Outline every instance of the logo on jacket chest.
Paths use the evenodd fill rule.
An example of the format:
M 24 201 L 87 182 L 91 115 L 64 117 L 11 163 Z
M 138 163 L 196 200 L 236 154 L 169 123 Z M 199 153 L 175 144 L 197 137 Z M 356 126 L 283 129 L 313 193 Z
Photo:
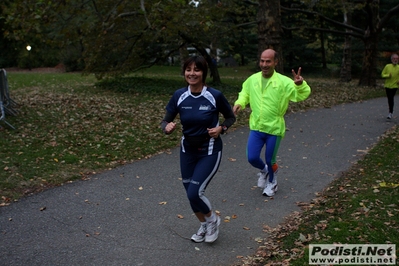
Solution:
M 211 110 L 211 106 L 209 105 L 200 105 L 199 108 L 199 110 L 205 110 L 203 111 Z

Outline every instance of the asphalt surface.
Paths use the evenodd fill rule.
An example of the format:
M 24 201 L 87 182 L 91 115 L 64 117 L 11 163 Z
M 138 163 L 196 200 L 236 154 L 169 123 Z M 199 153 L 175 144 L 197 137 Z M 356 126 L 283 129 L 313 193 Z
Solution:
M 165 153 L 99 174 L 91 176 L 90 180 L 71 183 L 25 198 L 0 209 L 0 265 L 186 265 L 233 265 L 239 262 L 238 256 L 252 255 L 258 246 L 257 239 L 266 236 L 262 225 L 275 227 L 294 211 L 300 210 L 296 203 L 309 201 L 343 171 L 349 169 L 378 139 L 385 131 L 398 123 L 399 117 L 387 121 L 387 102 L 384 97 L 359 103 L 346 104 L 327 109 L 318 109 L 286 115 L 287 133 L 280 146 L 278 161 L 280 168 L 278 175 L 279 190 L 273 199 L 262 196 L 262 190 L 256 187 L 258 171 L 250 166 L 245 157 L 246 142 L 249 131 L 245 126 L 223 136 L 225 147 L 222 161 L 219 171 L 205 192 L 222 219 L 218 241 L 211 244 L 190 242 L 190 238 L 200 225 L 191 212 L 180 178 L 179 161 L 179 148 L 174 149 L 169 153 Z M 226 216 L 237 217 L 229 222 L 222 222 Z

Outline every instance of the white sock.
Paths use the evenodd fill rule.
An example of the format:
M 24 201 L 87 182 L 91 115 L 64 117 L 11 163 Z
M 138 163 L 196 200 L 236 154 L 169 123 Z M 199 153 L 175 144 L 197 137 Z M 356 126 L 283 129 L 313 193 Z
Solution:
M 261 170 L 261 172 L 266 173 L 268 172 L 268 168 L 266 164 L 263 170 Z
M 212 212 L 211 216 L 207 217 L 206 215 L 205 217 L 207 222 L 210 222 L 215 220 L 215 214 Z

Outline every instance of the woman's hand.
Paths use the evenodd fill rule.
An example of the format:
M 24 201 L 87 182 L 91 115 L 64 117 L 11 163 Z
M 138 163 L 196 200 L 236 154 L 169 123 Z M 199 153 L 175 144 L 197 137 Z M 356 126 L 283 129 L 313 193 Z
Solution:
M 207 128 L 209 136 L 213 138 L 218 138 L 219 136 L 222 132 L 222 126 L 217 126 L 219 127 L 211 128 Z
M 171 122 L 167 124 L 165 128 L 165 132 L 166 134 L 170 134 L 174 131 L 176 127 L 176 123 L 172 122 Z

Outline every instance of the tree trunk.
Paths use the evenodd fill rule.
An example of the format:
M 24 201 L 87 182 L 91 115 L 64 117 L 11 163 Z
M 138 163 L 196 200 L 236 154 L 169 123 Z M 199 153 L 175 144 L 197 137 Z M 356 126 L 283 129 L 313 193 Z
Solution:
M 366 8 L 368 15 L 368 27 L 365 32 L 364 41 L 364 46 L 365 44 L 361 76 L 358 85 L 363 86 L 376 86 L 376 68 L 377 48 L 379 31 L 381 30 L 379 14 L 379 0 L 367 0 Z
M 213 63 L 212 57 L 211 57 L 203 46 L 197 43 L 189 36 L 182 32 L 179 32 L 179 34 L 187 43 L 191 43 L 194 48 L 196 48 L 199 53 L 204 57 L 208 64 L 210 75 L 213 79 L 213 83 L 215 84 L 219 84 L 221 83 L 220 74 L 219 76 L 217 65 Z
M 346 36 L 344 45 L 342 62 L 341 66 L 340 75 L 340 82 L 350 82 L 352 78 L 351 75 L 351 67 L 352 47 L 351 48 L 352 37 L 350 36 Z
M 352 78 L 351 73 L 351 65 L 352 53 L 352 49 L 351 44 L 352 46 L 352 38 L 350 35 L 346 35 L 345 38 L 343 53 L 341 68 L 340 73 L 340 82 L 350 82 Z M 349 13 L 345 13 L 344 16 L 344 22 L 347 26 L 352 24 L 352 15 Z M 349 29 L 345 31 L 349 32 Z
M 220 84 L 221 82 L 220 76 L 218 72 L 217 65 L 213 63 L 212 57 L 210 56 L 204 47 L 197 45 L 193 45 L 200 53 L 205 59 L 207 61 L 209 69 L 209 73 L 213 80 L 213 83 L 216 84 Z
M 187 50 L 187 45 L 186 44 L 182 45 L 179 49 L 180 59 L 180 64 L 181 68 L 183 67 L 184 63 L 187 59 L 189 56 L 189 54 Z M 185 70 L 181 69 L 181 75 L 184 75 L 184 71 Z
M 280 4 L 280 0 L 259 0 L 259 9 L 257 14 L 258 32 L 258 58 L 260 58 L 261 53 L 265 50 L 270 48 L 275 50 L 278 54 L 278 64 L 276 68 L 277 72 L 283 73 L 283 60 L 281 43 L 280 43 L 282 31 L 281 19 Z
M 327 69 L 326 51 L 325 46 L 325 42 L 324 33 L 322 32 L 320 32 L 321 51 L 321 55 L 322 67 L 323 69 Z
M 243 66 L 245 65 L 245 55 L 242 53 L 240 53 L 240 61 L 241 59 L 240 65 Z
M 372 34 L 376 36 L 371 36 L 365 40 L 365 48 L 362 67 L 361 76 L 359 80 L 359 84 L 357 85 L 364 86 L 376 86 L 376 67 L 377 45 L 377 34 Z

